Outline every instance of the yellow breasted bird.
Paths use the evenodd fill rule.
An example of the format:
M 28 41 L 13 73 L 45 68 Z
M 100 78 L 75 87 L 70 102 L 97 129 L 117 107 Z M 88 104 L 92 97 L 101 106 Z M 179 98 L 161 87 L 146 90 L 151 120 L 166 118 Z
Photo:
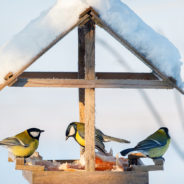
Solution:
M 83 123 L 77 122 L 73 122 L 69 124 L 66 131 L 66 141 L 69 137 L 73 137 L 80 146 L 85 147 L 85 124 Z M 130 143 L 130 142 L 124 139 L 121 139 L 113 137 L 106 135 L 98 129 L 95 128 L 95 148 L 100 151 L 104 153 L 106 153 L 104 142 L 115 141 L 115 142 L 126 143 Z
M 37 128 L 30 128 L 12 137 L 9 137 L 0 141 L 0 145 L 7 147 L 8 149 L 14 156 L 19 157 L 25 157 L 25 158 L 30 156 L 34 153 L 37 148 L 39 144 L 39 142 L 40 134 L 45 131 Z
M 169 146 L 170 142 L 170 136 L 168 132 L 168 128 L 164 127 L 161 127 L 161 128 L 151 135 L 142 141 L 137 144 L 134 148 L 130 148 L 122 151 L 120 152 L 122 156 L 124 156 L 128 154 L 130 152 L 134 151 L 138 151 L 142 153 L 148 157 L 154 159 L 160 158 L 164 159 L 162 157 L 167 150 Z

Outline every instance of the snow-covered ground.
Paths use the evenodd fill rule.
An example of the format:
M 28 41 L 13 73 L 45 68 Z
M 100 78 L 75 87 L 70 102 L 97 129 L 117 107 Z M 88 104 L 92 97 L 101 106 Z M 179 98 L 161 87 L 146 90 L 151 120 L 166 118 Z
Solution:
M 71 139 L 65 142 L 64 132 L 68 124 L 72 121 L 78 120 L 78 102 L 77 89 L 16 88 L 5 88 L 0 94 L 0 114 L 1 118 L 0 133 L 0 140 L 28 128 L 33 126 L 47 130 L 41 137 L 38 151 L 46 159 L 70 159 L 79 157 L 79 146 Z M 108 134 L 113 135 L 131 140 L 131 146 L 133 146 L 139 141 L 159 128 L 159 123 L 163 123 L 169 128 L 171 136 L 178 144 L 184 153 L 183 139 L 184 139 L 183 109 L 180 103 L 184 105 L 184 97 L 175 91 L 169 90 L 145 90 L 147 96 L 143 93 L 137 90 L 113 89 L 98 89 L 96 95 L 96 126 Z M 184 30 L 183 13 L 184 3 L 180 0 L 152 0 L 148 2 L 147 0 L 122 0 L 148 24 L 161 34 L 167 37 L 176 47 L 180 52 L 183 58 L 184 43 L 182 40 Z M 21 30 L 33 19 L 39 16 L 41 10 L 47 9 L 54 4 L 54 0 L 33 0 L 29 2 L 22 0 L 0 0 L 0 21 L 1 25 L 0 34 L 0 46 L 10 40 L 15 33 Z M 118 43 L 102 30 L 97 27 L 97 47 L 96 45 L 97 56 L 96 71 L 126 71 L 131 68 L 134 71 L 150 71 L 143 64 L 128 52 Z M 29 70 L 62 71 L 77 71 L 77 30 L 74 30 L 45 55 L 29 68 Z M 150 172 L 150 184 L 154 183 L 183 184 L 184 180 L 183 172 L 184 168 L 184 158 L 179 157 L 175 147 L 171 146 L 165 156 L 166 162 L 164 171 L 154 172 Z M 7 151 L 0 147 L 0 173 L 2 183 L 10 184 L 15 181 L 22 184 L 27 183 L 23 178 L 20 171 L 15 171 L 13 164 L 7 163 Z M 107 143 L 107 149 L 113 148 L 115 154 L 128 146 L 116 143 Z M 156 110 L 153 114 L 147 101 L 144 100 L 148 97 Z M 108 47 L 114 48 L 117 53 L 111 52 Z M 106 44 L 102 45 L 103 40 Z

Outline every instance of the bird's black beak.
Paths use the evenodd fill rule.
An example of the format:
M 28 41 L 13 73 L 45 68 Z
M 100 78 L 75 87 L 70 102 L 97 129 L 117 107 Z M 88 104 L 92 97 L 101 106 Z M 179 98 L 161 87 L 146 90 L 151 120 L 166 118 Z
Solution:
M 67 135 L 65 140 L 67 141 L 69 137 Z
M 41 133 L 46 131 L 44 131 L 44 130 L 40 130 Z

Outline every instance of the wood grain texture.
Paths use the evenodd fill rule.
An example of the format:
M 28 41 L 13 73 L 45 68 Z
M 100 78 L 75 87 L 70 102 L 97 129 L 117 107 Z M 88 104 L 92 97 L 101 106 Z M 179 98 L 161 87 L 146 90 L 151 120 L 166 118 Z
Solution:
M 95 169 L 95 89 L 93 88 L 86 88 L 85 91 L 85 167 L 86 171 L 94 171 Z M 84 58 L 85 62 L 85 80 L 94 80 L 95 78 L 95 25 L 94 23 L 91 19 L 89 22 L 85 24 L 82 28 L 84 33 L 84 44 L 83 44 L 85 52 Z
M 79 72 L 24 72 L 17 78 L 22 79 L 84 79 L 85 77 L 84 63 L 83 65 L 82 62 L 82 58 L 84 58 L 84 54 L 83 52 L 83 57 L 81 56 L 82 54 L 80 51 L 79 63 L 80 61 L 80 66 L 78 66 L 78 68 Z M 158 80 L 158 78 L 152 73 L 138 73 L 120 72 L 96 72 L 95 74 L 95 78 L 98 79 L 127 79 L 144 80 Z
M 77 76 L 78 74 L 78 79 L 84 79 L 85 77 L 85 47 L 84 30 L 82 25 L 81 27 L 79 24 L 78 29 L 78 71 Z M 79 88 L 79 121 L 85 123 L 85 89 L 83 88 Z M 80 147 L 80 156 L 82 156 L 84 152 L 84 148 L 82 147 Z M 83 26 L 84 24 L 85 24 L 84 22 Z
M 95 90 L 93 89 L 85 89 L 85 167 L 86 171 L 94 171 L 95 169 L 95 132 L 95 127 L 94 129 L 95 123 Z
M 164 170 L 164 169 L 163 165 L 132 165 L 131 168 L 132 171 L 138 171 L 139 173 L 139 171 L 143 172 L 154 171 Z
M 78 79 L 84 79 L 85 77 L 85 41 L 84 37 L 85 38 L 83 26 L 79 26 L 78 29 L 78 74 L 77 72 L 78 76 Z M 79 114 L 80 122 L 85 122 L 85 89 L 83 88 L 79 88 Z
M 25 159 L 23 158 L 16 158 L 15 163 L 16 161 L 16 165 L 23 165 L 24 167 Z
M 23 174 L 26 179 L 33 184 L 97 184 L 101 183 L 106 184 L 148 184 L 148 173 L 146 172 L 132 172 L 134 171 L 128 172 L 109 172 L 105 171 L 99 172 L 101 171 L 91 172 L 80 172 L 82 171 L 77 172 L 47 171 L 42 171 L 34 172 L 32 173 L 27 171 Z
M 34 171 L 44 171 L 45 167 L 44 166 L 36 165 L 16 165 L 15 169 L 17 170 L 21 170 Z
M 145 80 L 119 79 L 115 80 L 117 79 L 112 80 L 110 79 L 89 80 L 81 79 L 20 79 L 12 85 L 14 86 L 12 87 L 56 87 L 75 88 L 130 88 L 134 89 L 138 88 L 155 89 L 172 89 L 173 87 L 174 86 L 170 86 L 167 81 L 151 80 Z

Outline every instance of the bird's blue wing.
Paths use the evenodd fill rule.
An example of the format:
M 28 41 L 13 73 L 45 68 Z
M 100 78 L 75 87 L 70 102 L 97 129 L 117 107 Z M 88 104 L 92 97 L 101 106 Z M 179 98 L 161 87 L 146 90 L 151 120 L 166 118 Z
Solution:
M 146 150 L 157 147 L 161 147 L 165 145 L 166 143 L 166 141 L 162 140 L 164 141 L 159 141 L 152 139 L 146 139 L 148 140 L 144 140 L 138 143 L 138 145 L 134 148 L 137 150 Z

